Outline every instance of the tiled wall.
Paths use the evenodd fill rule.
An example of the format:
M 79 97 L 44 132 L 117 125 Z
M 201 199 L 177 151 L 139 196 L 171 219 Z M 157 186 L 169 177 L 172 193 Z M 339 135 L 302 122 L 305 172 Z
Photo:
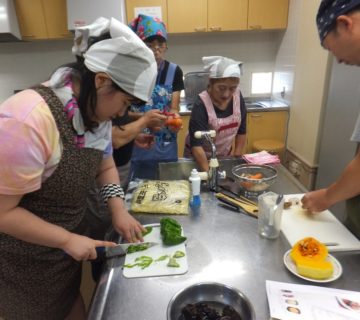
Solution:
M 282 39 L 276 59 L 275 68 L 273 92 L 273 96 L 278 99 L 283 100 L 291 104 L 293 92 L 295 69 L 296 55 L 298 31 L 299 15 L 299 8 L 301 4 L 301 1 L 290 0 L 289 9 L 288 27 Z

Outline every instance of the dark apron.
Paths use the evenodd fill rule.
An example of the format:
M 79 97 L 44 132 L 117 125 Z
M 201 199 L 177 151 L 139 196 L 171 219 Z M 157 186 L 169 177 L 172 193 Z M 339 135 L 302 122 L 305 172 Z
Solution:
M 62 250 L 33 244 L 19 240 L 8 235 L 0 233 L 0 317 L 12 320 L 20 319 L 33 320 L 63 320 L 69 313 L 79 293 L 81 277 L 81 264 L 69 256 L 65 256 Z M 74 232 L 81 234 L 85 234 L 85 227 L 82 222 L 85 212 L 87 195 L 101 161 L 103 152 L 88 148 L 77 149 L 74 145 L 74 137 L 75 133 L 63 110 L 63 105 L 51 89 L 42 86 L 35 89 L 45 100 L 49 106 L 57 125 L 63 145 L 63 153 L 59 164 L 55 171 L 42 185 L 40 190 L 25 195 L 18 206 L 28 210 L 44 220 Z

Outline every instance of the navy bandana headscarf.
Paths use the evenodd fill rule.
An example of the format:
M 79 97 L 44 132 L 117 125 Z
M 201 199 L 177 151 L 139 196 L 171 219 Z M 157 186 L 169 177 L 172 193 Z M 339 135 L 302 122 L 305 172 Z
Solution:
M 327 34 L 334 28 L 336 22 L 336 18 L 347 13 L 354 9 L 358 6 L 360 6 L 360 0 L 322 0 L 317 14 L 316 19 L 318 30 L 319 35 L 321 43 L 322 43 Z

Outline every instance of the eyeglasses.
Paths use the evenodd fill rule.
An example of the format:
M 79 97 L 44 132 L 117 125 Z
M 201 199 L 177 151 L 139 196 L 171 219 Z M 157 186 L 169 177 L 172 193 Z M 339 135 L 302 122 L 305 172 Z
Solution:
M 156 45 L 149 43 L 145 43 L 147 47 L 149 47 L 151 50 L 156 51 L 156 50 L 161 51 L 165 51 L 167 49 L 167 45 L 166 44 Z

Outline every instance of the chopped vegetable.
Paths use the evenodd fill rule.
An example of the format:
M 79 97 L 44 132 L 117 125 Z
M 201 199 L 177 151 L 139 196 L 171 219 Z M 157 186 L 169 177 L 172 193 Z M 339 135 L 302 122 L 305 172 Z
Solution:
M 175 258 L 170 258 L 168 263 L 167 266 L 170 267 L 175 267 L 177 268 L 181 266 L 177 263 L 177 262 Z
M 142 256 L 135 259 L 135 263 L 133 264 L 126 264 L 122 266 L 128 268 L 134 268 L 132 267 L 138 266 L 142 268 L 140 269 L 145 269 L 147 267 L 153 262 L 153 258 L 152 258 L 148 256 Z
M 142 231 L 142 236 L 146 236 L 148 234 L 152 232 L 153 228 L 154 227 L 148 226 L 144 228 L 147 230 L 143 232 Z
M 167 245 L 175 245 L 179 244 L 183 242 L 187 239 L 186 237 L 182 236 L 182 228 L 180 224 L 174 219 L 170 218 L 162 218 L 160 221 L 161 228 L 161 232 L 163 243 Z
M 163 261 L 167 259 L 168 257 L 169 259 L 169 255 L 165 255 L 161 256 L 154 261 Z
M 185 253 L 183 251 L 177 250 L 179 251 L 176 251 L 172 257 L 175 258 L 180 258 L 185 256 Z
M 130 245 L 127 249 L 127 254 L 129 254 L 140 251 L 143 251 L 149 248 L 150 245 L 147 243 L 142 243 L 144 244 L 139 243 L 138 245 Z

